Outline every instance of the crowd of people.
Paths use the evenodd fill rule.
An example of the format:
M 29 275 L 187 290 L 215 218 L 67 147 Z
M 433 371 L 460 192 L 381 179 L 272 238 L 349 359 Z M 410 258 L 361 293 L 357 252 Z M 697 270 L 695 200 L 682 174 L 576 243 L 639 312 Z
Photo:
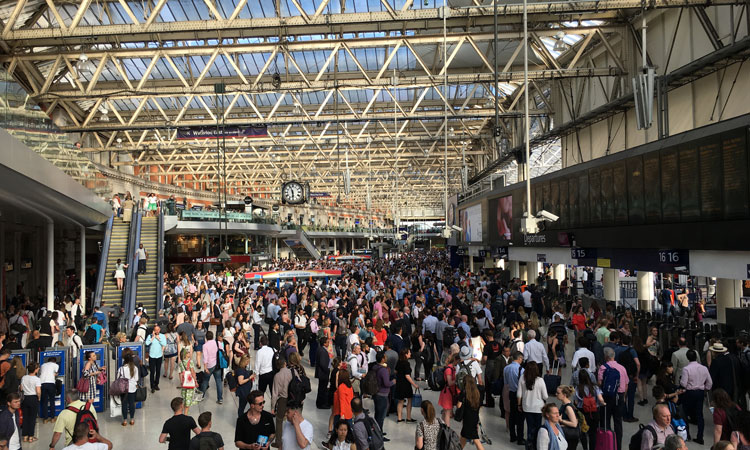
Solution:
M 127 348 L 109 380 L 122 408 L 122 427 L 135 425 L 139 390 L 160 391 L 162 382 L 180 389 L 158 439 L 170 449 L 221 449 L 231 438 L 212 431 L 212 413 L 204 410 L 195 421 L 190 414 L 191 406 L 211 400 L 221 409 L 227 394 L 237 397 L 237 414 L 233 446 L 240 449 L 307 449 L 315 442 L 331 450 L 378 450 L 391 446 L 388 434 L 392 427 L 412 426 L 415 449 L 440 450 L 463 448 L 469 443 L 481 450 L 490 443 L 481 420 L 494 429 L 504 422 L 510 443 L 532 450 L 588 450 L 655 449 L 684 450 L 690 441 L 702 446 L 707 441 L 717 450 L 745 450 L 750 443 L 750 419 L 746 398 L 750 377 L 750 350 L 744 337 L 732 343 L 739 351 L 732 353 L 718 337 L 699 350 L 682 336 L 677 349 L 662 348 L 658 328 L 651 328 L 647 336 L 638 336 L 632 311 L 608 307 L 571 295 L 549 294 L 544 289 L 545 273 L 531 283 L 483 273 L 472 274 L 450 266 L 443 251 L 405 253 L 392 258 L 342 263 L 273 261 L 273 269 L 341 268 L 342 276 L 325 279 L 266 280 L 245 278 L 246 269 L 165 274 L 163 310 L 151 312 L 139 307 L 131 318 L 109 305 L 101 305 L 86 315 L 77 300 L 29 318 L 32 308 L 22 302 L 10 308 L 10 319 L 0 315 L 0 390 L 5 408 L 0 414 L 0 436 L 6 436 L 12 450 L 36 439 L 34 425 L 39 404 L 49 405 L 55 394 L 56 360 L 22 365 L 9 355 L 14 348 L 42 349 L 53 344 L 79 348 L 85 342 L 106 342 L 114 347 L 128 341 L 143 342 L 142 358 Z M 97 433 L 96 416 L 83 427 L 76 411 L 88 411 L 103 372 L 95 357 L 86 353 L 81 378 L 87 378 L 89 391 L 66 392 L 68 407 L 55 419 L 54 411 L 41 407 L 41 419 L 56 421 L 50 449 L 64 438 L 66 448 L 111 448 L 112 443 Z M 636 422 L 635 405 L 650 405 L 652 419 L 629 438 L 623 434 L 623 422 Z M 317 429 L 304 417 L 312 409 L 329 411 L 328 429 Z M 708 392 L 714 429 L 706 432 L 704 417 Z M 428 388 L 438 393 L 434 402 L 421 397 Z M 562 383 L 562 369 L 571 367 L 569 384 Z M 27 327 L 14 326 L 20 313 Z

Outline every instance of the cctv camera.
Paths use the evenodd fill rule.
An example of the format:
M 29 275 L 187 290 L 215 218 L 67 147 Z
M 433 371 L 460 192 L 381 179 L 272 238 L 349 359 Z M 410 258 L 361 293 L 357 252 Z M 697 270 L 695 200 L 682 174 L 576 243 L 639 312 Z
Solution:
M 545 221 L 554 222 L 558 220 L 559 216 L 556 215 L 549 212 L 545 210 L 540 210 L 542 211 L 537 212 L 536 217 Z
M 463 228 L 459 226 L 453 225 L 451 225 L 451 229 L 458 232 L 462 232 L 463 230 Z

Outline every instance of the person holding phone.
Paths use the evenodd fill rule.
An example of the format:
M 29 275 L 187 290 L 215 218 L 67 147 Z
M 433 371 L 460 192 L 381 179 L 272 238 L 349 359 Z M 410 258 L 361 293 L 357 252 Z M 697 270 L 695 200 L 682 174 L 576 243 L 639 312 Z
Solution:
M 147 337 L 145 343 L 147 350 L 148 348 L 150 382 L 151 392 L 153 393 L 159 389 L 159 383 L 161 375 L 161 369 L 163 358 L 163 351 L 167 344 L 165 336 L 160 333 L 160 326 L 155 324 L 152 334 Z
M 253 390 L 247 397 L 247 402 L 250 406 L 247 412 L 239 416 L 236 423 L 235 434 L 235 446 L 239 449 L 262 450 L 268 450 L 271 442 L 274 440 L 276 432 L 275 426 L 274 417 L 270 412 L 264 410 L 265 401 L 263 392 L 259 390 Z

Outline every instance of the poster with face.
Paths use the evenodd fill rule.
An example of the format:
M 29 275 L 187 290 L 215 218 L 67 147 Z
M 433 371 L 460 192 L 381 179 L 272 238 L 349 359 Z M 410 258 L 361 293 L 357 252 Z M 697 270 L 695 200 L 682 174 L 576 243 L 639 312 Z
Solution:
M 460 222 L 459 226 L 463 228 L 462 235 L 462 240 L 465 242 L 481 242 L 483 238 L 482 233 L 482 214 L 481 205 L 475 205 L 460 211 Z
M 502 239 L 511 240 L 512 236 L 512 196 L 510 195 L 498 199 L 496 211 L 496 224 L 498 236 Z

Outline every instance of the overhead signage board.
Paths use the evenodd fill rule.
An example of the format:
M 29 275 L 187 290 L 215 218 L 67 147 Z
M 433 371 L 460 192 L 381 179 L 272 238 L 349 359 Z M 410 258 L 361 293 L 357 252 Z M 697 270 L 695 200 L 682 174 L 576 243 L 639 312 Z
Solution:
M 227 126 L 218 128 L 214 126 L 201 126 L 203 127 L 180 128 L 177 131 L 177 140 L 207 139 L 228 138 L 247 138 L 268 137 L 267 126 Z
M 304 270 L 282 271 L 250 272 L 245 274 L 245 279 L 275 279 L 314 278 L 337 277 L 341 276 L 341 270 L 333 270 L 330 269 L 326 270 Z

